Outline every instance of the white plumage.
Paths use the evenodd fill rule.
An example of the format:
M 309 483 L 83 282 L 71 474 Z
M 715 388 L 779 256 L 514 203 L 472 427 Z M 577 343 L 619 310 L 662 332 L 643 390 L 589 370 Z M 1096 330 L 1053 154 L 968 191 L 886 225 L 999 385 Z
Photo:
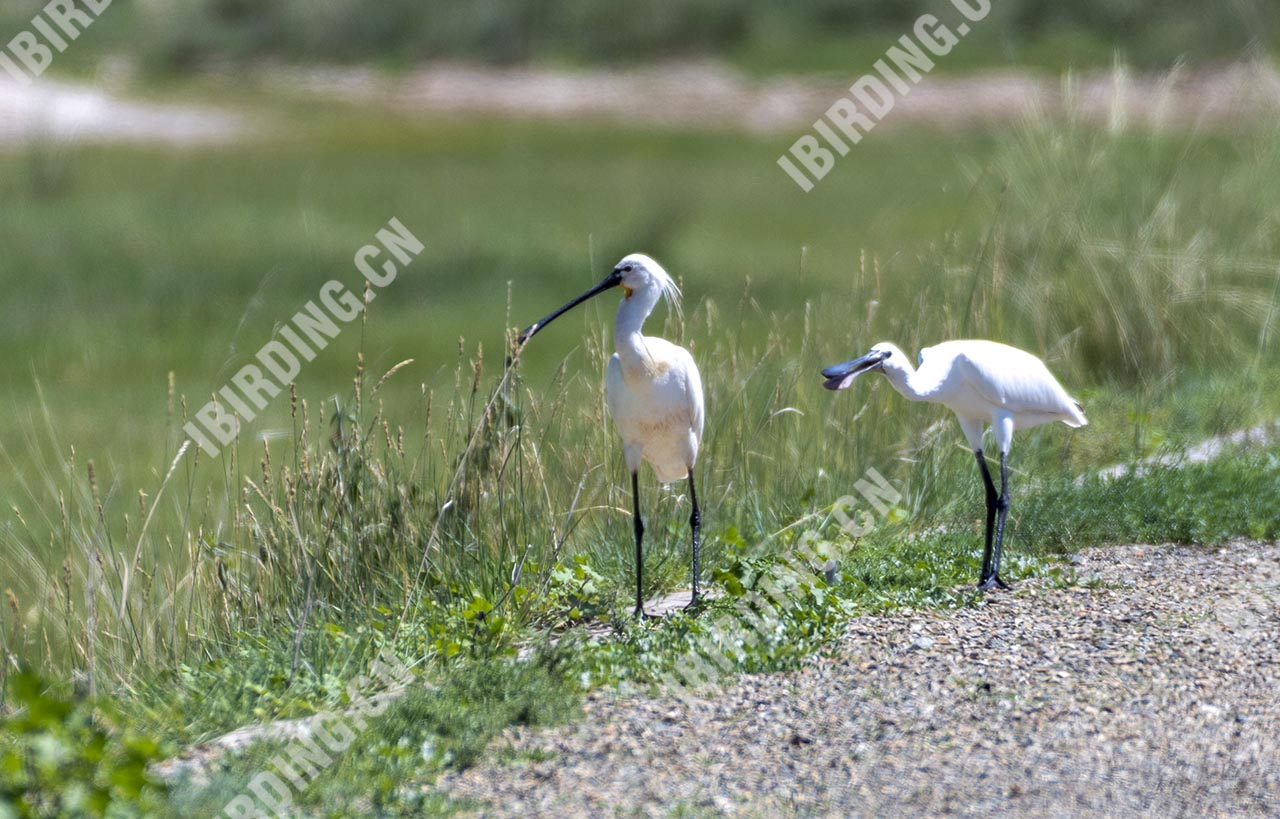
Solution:
M 891 343 L 876 344 L 866 356 L 823 370 L 826 388 L 834 390 L 846 389 L 861 372 L 881 371 L 899 393 L 908 399 L 942 404 L 954 410 L 962 429 L 977 458 L 987 493 L 986 543 L 979 586 L 984 589 L 1006 585 L 999 575 L 1003 531 L 1008 508 L 1007 458 L 1015 429 L 1025 429 L 1058 420 L 1074 428 L 1088 424 L 1081 405 L 1069 396 L 1040 359 L 1020 349 L 983 339 L 946 342 L 921 350 L 918 369 L 912 367 L 904 352 Z M 997 496 L 983 453 L 984 425 L 991 424 L 1001 460 L 1001 491 Z M 997 523 L 993 545 L 993 523 Z
M 623 258 L 603 282 L 525 330 L 520 339 L 522 344 L 565 311 L 608 289 L 621 286 L 625 295 L 618 308 L 614 331 L 615 353 L 610 360 L 606 380 L 606 397 L 609 413 L 623 441 L 626 464 L 632 478 L 637 570 L 636 613 L 643 616 L 642 564 L 643 526 L 638 499 L 638 473 L 642 462 L 649 462 L 660 482 L 669 483 L 688 478 L 693 509 L 690 519 L 693 544 L 693 582 L 690 606 L 698 600 L 699 590 L 700 516 L 693 472 L 702 438 L 704 421 L 703 389 L 697 365 L 688 351 L 664 339 L 643 335 L 643 324 L 662 298 L 678 313 L 680 292 L 673 280 L 657 262 L 642 253 Z
M 628 470 L 636 473 L 642 460 L 651 464 L 659 481 L 667 483 L 685 479 L 696 460 L 703 432 L 704 414 L 702 384 L 696 364 L 688 351 L 661 338 L 642 335 L 642 326 L 662 294 L 674 305 L 680 294 L 665 272 L 646 256 L 628 256 L 620 264 L 649 274 L 632 274 L 632 286 L 624 275 L 623 287 L 631 287 L 630 294 L 620 302 L 614 330 L 615 352 L 610 361 L 606 381 L 607 407 L 623 441 Z

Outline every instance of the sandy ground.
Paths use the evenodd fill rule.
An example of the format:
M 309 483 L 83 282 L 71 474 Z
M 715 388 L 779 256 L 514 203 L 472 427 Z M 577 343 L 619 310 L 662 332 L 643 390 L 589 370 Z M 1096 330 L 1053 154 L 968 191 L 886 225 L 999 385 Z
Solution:
M 804 134 L 856 77 L 754 79 L 717 64 L 695 63 L 622 71 L 569 72 L 533 69 L 489 69 L 439 64 L 396 77 L 362 69 L 264 68 L 248 76 L 227 77 L 228 84 L 250 83 L 287 96 L 381 106 L 421 116 L 467 114 L 554 119 L 597 119 L 618 121 L 641 127 L 726 127 L 765 133 Z M 944 129 L 1015 120 L 1033 111 L 1071 116 L 1116 127 L 1180 127 L 1224 125 L 1280 114 L 1280 72 L 1268 64 L 1250 63 L 1217 69 L 1156 75 L 1135 75 L 1120 71 L 1087 74 L 1059 80 L 1016 70 L 963 77 L 929 77 L 898 101 L 878 127 L 923 124 Z M 108 88 L 43 79 L 25 86 L 0 73 L 0 144 L 45 139 L 64 141 L 145 141 L 184 146 L 230 142 L 250 132 L 242 114 L 202 105 L 141 102 Z
M 415 113 L 462 113 L 566 119 L 589 117 L 623 121 L 639 125 L 726 126 L 767 133 L 795 131 L 810 126 L 858 78 L 776 78 L 757 81 L 723 66 L 702 63 L 673 65 L 628 71 L 569 72 L 531 69 L 501 70 L 445 65 L 432 66 L 395 79 L 369 71 L 333 70 L 275 71 L 264 79 L 269 86 L 290 92 L 358 102 L 372 101 Z M 965 77 L 928 77 L 895 104 L 882 121 L 886 127 L 916 123 L 946 128 L 1016 119 L 1031 111 L 1068 114 L 1115 126 L 1178 127 L 1231 122 L 1280 113 L 1280 72 L 1265 63 L 1239 64 L 1219 69 L 1138 76 L 1123 71 L 1097 72 L 1060 80 L 1022 71 L 989 72 Z
M 185 146 L 226 143 L 237 139 L 244 131 L 243 118 L 233 113 L 204 106 L 163 104 L 135 101 L 101 87 L 42 79 L 25 86 L 0 72 L 0 144 L 22 144 L 34 141 L 75 142 L 140 141 Z

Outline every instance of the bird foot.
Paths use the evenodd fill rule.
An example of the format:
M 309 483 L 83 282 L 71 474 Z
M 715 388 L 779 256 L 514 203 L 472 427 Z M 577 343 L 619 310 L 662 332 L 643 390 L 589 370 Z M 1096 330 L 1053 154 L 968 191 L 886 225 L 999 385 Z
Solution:
M 695 613 L 702 608 L 703 600 L 700 596 L 695 593 L 687 604 L 681 609 L 686 612 Z
M 1011 588 L 1009 584 L 1000 578 L 997 573 L 979 582 L 977 588 L 981 591 L 992 591 L 998 589 L 1006 590 Z

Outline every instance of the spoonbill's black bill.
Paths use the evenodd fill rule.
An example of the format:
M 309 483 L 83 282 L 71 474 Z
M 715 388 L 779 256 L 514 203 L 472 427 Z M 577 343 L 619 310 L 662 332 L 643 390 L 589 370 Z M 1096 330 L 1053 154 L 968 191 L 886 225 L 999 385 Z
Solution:
M 826 368 L 821 372 L 827 380 L 823 383 L 827 389 L 837 391 L 849 387 L 858 375 L 878 369 L 881 362 L 887 357 L 886 353 L 874 351 L 866 355 L 845 363 Z

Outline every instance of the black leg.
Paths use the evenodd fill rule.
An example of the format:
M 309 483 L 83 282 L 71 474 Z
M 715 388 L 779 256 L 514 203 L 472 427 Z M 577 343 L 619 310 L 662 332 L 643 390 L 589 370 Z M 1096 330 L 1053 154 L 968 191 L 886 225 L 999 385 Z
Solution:
M 1009 588 L 1008 584 L 1001 578 L 999 573 L 1001 560 L 1003 536 L 1009 505 L 1007 453 L 1001 452 L 1001 493 L 997 502 L 998 518 L 995 535 L 994 560 L 991 579 L 1001 588 Z
M 700 533 L 701 517 L 697 497 L 693 469 L 690 467 L 688 477 L 692 509 L 690 520 L 692 535 L 693 561 L 692 580 L 692 594 L 688 607 L 693 607 L 699 600 L 700 554 Z
M 976 450 L 975 454 L 985 486 L 987 518 L 986 517 L 985 543 L 979 585 L 980 589 L 988 587 L 988 583 L 994 572 L 992 567 L 993 559 L 993 536 L 998 500 L 997 493 L 982 450 Z
M 633 505 L 633 522 L 636 550 L 636 604 L 635 613 L 637 617 L 644 617 L 643 600 L 643 587 L 642 578 L 643 560 L 642 545 L 644 529 L 640 508 L 638 484 L 638 473 L 632 473 Z

